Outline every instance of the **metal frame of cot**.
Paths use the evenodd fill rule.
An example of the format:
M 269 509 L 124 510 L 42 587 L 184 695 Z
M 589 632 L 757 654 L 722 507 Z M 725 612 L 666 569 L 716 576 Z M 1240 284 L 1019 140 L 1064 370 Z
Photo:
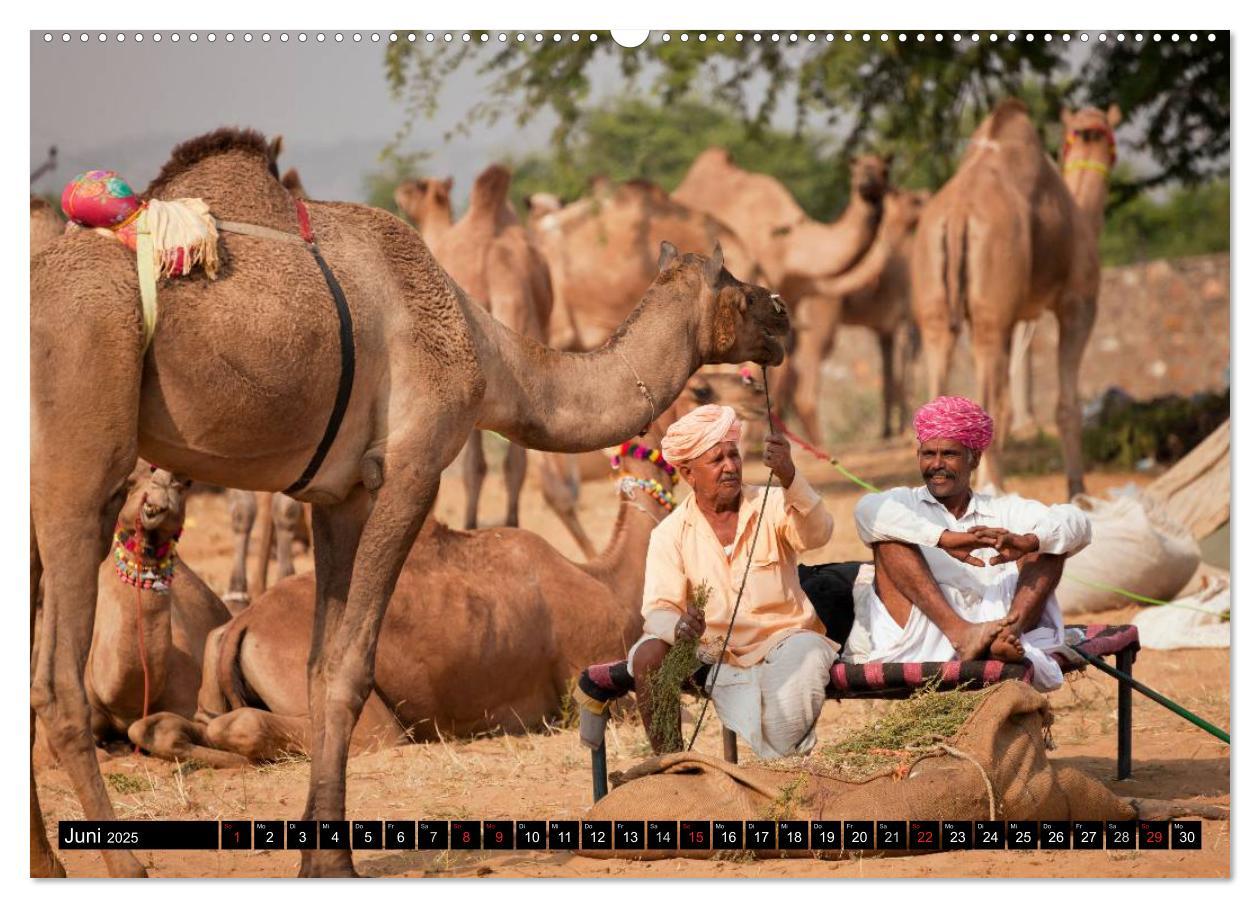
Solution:
M 1116 781 L 1132 778 L 1132 684 L 1118 677 Z M 592 781 L 594 801 L 598 801 L 608 794 L 608 776 L 606 740 L 601 730 L 598 746 L 591 748 Z M 860 691 L 841 693 L 829 686 L 828 699 L 838 700 L 855 699 L 904 699 L 912 694 L 916 688 L 899 688 L 894 690 Z M 1131 677 L 1132 669 L 1140 643 L 1135 640 L 1113 654 L 1117 671 Z M 722 727 L 723 757 L 727 762 L 738 763 L 738 739 L 734 732 Z M 1078 665 L 1064 665 L 1064 671 L 1069 674 L 1084 671 L 1089 663 L 1083 662 Z M 583 709 L 582 720 L 592 714 Z

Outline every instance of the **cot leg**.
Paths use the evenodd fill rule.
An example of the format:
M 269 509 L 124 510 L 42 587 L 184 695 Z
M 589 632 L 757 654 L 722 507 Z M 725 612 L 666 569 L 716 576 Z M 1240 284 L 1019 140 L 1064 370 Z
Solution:
M 601 741 L 598 747 L 592 750 L 592 777 L 594 802 L 597 802 L 607 795 L 608 789 L 607 759 L 605 742 Z
M 1117 770 L 1116 779 L 1123 780 L 1131 778 L 1132 750 L 1132 684 L 1123 680 L 1118 680 Z M 1118 671 L 1131 676 L 1134 657 L 1133 648 L 1126 648 L 1116 654 L 1116 667 Z
M 738 764 L 738 740 L 736 734 L 723 726 L 722 734 L 724 759 L 729 763 Z

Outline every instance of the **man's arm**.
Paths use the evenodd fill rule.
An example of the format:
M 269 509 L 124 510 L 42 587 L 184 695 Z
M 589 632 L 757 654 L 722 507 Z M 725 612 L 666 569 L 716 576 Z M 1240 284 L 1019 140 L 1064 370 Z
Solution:
M 976 528 L 982 534 L 1000 538 L 1002 531 L 1024 539 L 1004 540 L 1014 543 L 1009 552 L 1005 546 L 997 546 L 1004 555 L 1039 554 L 1069 556 L 1075 554 L 1090 543 L 1092 536 L 1091 523 L 1082 510 L 1070 504 L 1046 505 L 1040 502 L 1016 496 L 1006 496 L 998 500 L 998 511 L 1002 526 L 987 534 L 988 528 Z
M 911 504 L 913 491 L 903 487 L 862 496 L 855 509 L 854 517 L 860 539 L 869 546 L 884 542 L 900 542 L 932 547 L 937 545 L 945 528 L 916 513 Z
M 673 527 L 659 527 L 651 533 L 647 557 L 642 608 L 645 633 L 659 637 L 673 644 L 680 619 L 687 613 L 687 581 L 676 536 L 668 532 Z
M 799 470 L 795 475 L 790 487 L 784 490 L 783 500 L 785 509 L 785 517 L 781 532 L 782 538 L 798 553 L 821 547 L 829 541 L 834 529 L 834 518 L 825 506 L 823 499 L 812 487 Z

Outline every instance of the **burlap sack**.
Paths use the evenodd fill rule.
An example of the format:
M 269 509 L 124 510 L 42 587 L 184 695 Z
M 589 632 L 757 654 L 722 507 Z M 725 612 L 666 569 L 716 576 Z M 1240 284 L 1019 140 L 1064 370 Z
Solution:
M 980 704 L 947 744 L 952 752 L 937 752 L 915 762 L 904 778 L 892 771 L 863 782 L 850 782 L 809 769 L 783 769 L 757 765 L 734 765 L 699 753 L 672 754 L 650 759 L 621 775 L 620 784 L 590 810 L 585 820 L 746 820 L 755 819 L 844 820 L 1080 820 L 1135 819 L 1133 804 L 1115 797 L 1101 782 L 1073 768 L 1053 764 L 1046 755 L 1045 734 L 1051 722 L 1048 699 L 1024 683 L 1011 680 L 976 694 Z M 588 851 L 587 856 L 657 858 L 680 856 L 678 852 Z M 775 852 L 761 855 L 811 857 L 817 852 Z M 685 857 L 705 857 L 713 852 L 686 851 Z

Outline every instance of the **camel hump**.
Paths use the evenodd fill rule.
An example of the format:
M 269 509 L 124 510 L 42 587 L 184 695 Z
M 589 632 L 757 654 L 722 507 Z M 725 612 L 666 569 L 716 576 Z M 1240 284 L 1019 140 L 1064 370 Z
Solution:
M 706 149 L 698 155 L 695 162 L 697 164 L 718 165 L 731 166 L 733 162 L 730 152 L 727 148 L 719 146 L 713 146 Z
M 474 183 L 471 199 L 471 205 L 478 208 L 498 206 L 505 201 L 511 184 L 512 176 L 511 171 L 505 166 L 498 164 L 492 164 L 483 170 L 477 177 Z
M 175 146 L 168 160 L 163 166 L 158 175 L 145 191 L 144 197 L 152 197 L 178 176 L 210 157 L 234 151 L 243 151 L 257 156 L 265 162 L 269 168 L 274 168 L 271 145 L 263 134 L 257 130 L 225 127 L 200 135 Z
M 988 118 L 988 129 L 982 133 L 986 138 L 996 140 L 1039 141 L 1026 104 L 1018 98 L 1006 98 L 999 102 Z

